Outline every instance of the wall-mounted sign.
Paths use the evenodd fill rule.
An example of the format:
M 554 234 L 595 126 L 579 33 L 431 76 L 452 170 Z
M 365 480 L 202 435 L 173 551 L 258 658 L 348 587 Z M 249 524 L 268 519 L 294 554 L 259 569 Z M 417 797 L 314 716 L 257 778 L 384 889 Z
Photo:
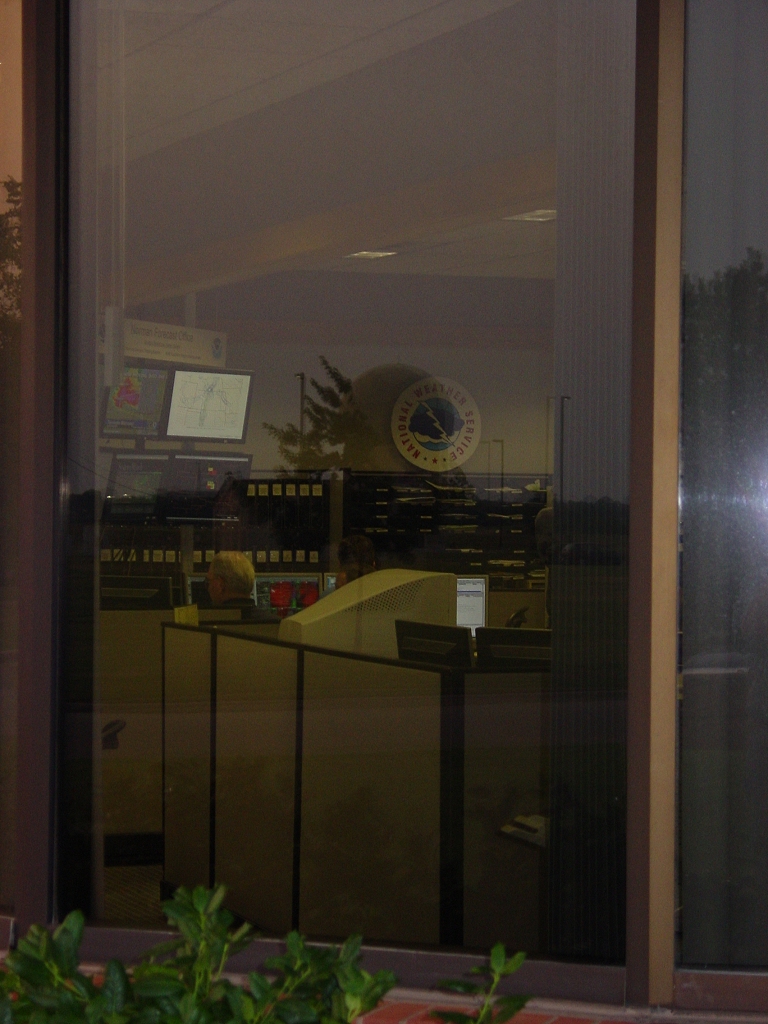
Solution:
M 391 424 L 392 437 L 401 456 L 416 467 L 434 472 L 445 472 L 454 469 L 467 461 L 477 448 L 480 438 L 480 418 L 475 401 L 465 388 L 453 381 L 440 377 L 426 377 L 412 384 L 399 396 L 392 413 Z
M 124 319 L 124 357 L 136 358 L 190 365 L 222 368 L 226 366 L 227 335 L 220 332 L 130 319 Z

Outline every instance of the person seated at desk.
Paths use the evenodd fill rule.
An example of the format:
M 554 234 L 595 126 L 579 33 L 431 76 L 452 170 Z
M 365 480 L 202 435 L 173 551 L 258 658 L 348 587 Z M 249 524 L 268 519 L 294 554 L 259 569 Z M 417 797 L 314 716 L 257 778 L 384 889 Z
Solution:
M 351 534 L 339 542 L 338 551 L 339 568 L 336 575 L 336 590 L 352 581 L 377 570 L 376 553 L 372 542 L 368 537 L 358 534 Z
M 253 566 L 249 559 L 240 551 L 221 551 L 215 555 L 211 562 L 206 576 L 208 593 L 214 606 L 225 609 L 241 609 L 241 620 L 265 622 L 280 622 L 273 614 L 257 610 L 254 602 L 253 593 L 255 574 Z

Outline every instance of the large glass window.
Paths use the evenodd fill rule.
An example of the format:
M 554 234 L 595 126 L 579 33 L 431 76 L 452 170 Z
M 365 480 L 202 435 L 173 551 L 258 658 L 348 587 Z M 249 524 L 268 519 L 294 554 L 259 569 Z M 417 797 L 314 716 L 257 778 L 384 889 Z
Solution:
M 18 394 L 21 321 L 21 0 L 1 0 L 0 5 L 0 913 L 13 907 L 14 879 L 17 662 L 17 612 L 18 434 L 19 412 Z
M 69 516 L 65 560 L 60 910 L 79 904 L 98 922 L 158 924 L 161 891 L 216 879 L 230 885 L 229 905 L 268 934 L 297 926 L 317 938 L 361 930 L 369 941 L 483 949 L 499 938 L 528 952 L 618 963 L 624 956 L 625 735 L 629 381 L 635 8 L 631 0 L 396 0 L 243 0 L 137 3 L 73 2 Z
M 687 20 L 686 147 L 683 385 L 681 803 L 680 859 L 682 962 L 692 965 L 768 967 L 768 933 L 764 925 L 768 904 L 768 658 L 768 538 L 766 514 L 768 343 L 768 117 L 765 106 L 768 99 L 768 4 L 763 0 L 688 0 Z

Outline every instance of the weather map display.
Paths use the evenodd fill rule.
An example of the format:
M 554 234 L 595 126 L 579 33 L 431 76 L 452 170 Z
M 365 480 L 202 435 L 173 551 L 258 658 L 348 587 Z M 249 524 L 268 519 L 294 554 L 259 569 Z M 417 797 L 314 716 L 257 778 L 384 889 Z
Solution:
M 207 440 L 229 440 L 240 441 L 244 439 L 251 378 L 250 374 L 227 373 L 177 370 L 175 374 L 166 436 L 193 438 Z
M 167 370 L 140 368 L 125 368 L 120 382 L 109 390 L 104 421 L 103 432 L 104 436 L 157 436 L 160 431 L 160 425 L 167 380 Z

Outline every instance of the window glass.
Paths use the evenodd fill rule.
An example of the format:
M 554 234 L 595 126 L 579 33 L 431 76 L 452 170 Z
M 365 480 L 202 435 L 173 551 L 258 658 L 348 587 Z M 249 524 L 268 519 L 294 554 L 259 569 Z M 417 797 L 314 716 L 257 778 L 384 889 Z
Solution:
M 768 375 L 768 273 L 765 262 L 768 251 L 768 70 L 764 61 L 768 38 L 768 4 L 762 0 L 689 0 L 687 15 L 684 328 L 683 365 L 682 597 L 681 809 L 680 854 L 682 961 L 690 965 L 768 966 L 768 940 L 763 923 L 768 904 L 768 835 L 764 813 L 768 767 L 766 628 L 768 624 L 768 540 L 765 502 L 767 425 L 765 394 Z
M 21 0 L 1 0 L 0 5 L 0 912 L 12 908 L 14 895 L 15 791 L 17 668 L 17 578 L 19 363 L 21 322 Z
M 398 0 L 384 5 L 356 0 L 100 3 L 73 4 L 69 435 L 70 511 L 65 559 L 64 712 L 60 909 L 83 905 L 94 921 L 159 924 L 161 894 L 176 885 L 224 881 L 232 908 L 272 935 L 296 926 L 316 938 L 361 931 L 369 941 L 483 949 L 498 939 L 533 953 L 620 963 L 624 954 L 626 628 L 634 36 L 634 3 L 581 0 Z

